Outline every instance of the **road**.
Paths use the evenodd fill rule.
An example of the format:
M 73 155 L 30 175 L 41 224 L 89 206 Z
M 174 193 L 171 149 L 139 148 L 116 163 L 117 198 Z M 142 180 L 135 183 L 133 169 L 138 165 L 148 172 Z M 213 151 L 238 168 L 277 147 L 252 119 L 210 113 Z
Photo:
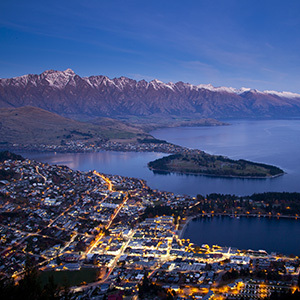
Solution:
M 37 174 L 43 178 L 44 182 L 44 184 L 47 182 L 47 178 L 39 172 L 39 167 L 37 166 L 35 167 L 36 169 Z
M 111 217 L 109 222 L 105 227 L 105 229 L 109 229 L 111 225 L 115 218 L 118 214 L 128 199 L 128 195 L 126 194 L 123 201 L 119 206 L 118 208 Z M 104 233 L 100 233 L 97 237 L 95 241 L 92 245 L 85 253 L 86 254 L 88 254 L 92 252 L 94 248 L 95 248 L 102 237 L 103 237 Z
M 77 292 L 81 291 L 97 286 L 102 283 L 106 282 L 116 266 L 120 258 L 123 254 L 135 233 L 135 230 L 132 230 L 132 231 L 128 237 L 128 239 L 125 244 L 122 245 L 120 253 L 116 256 L 112 265 L 108 272 L 105 275 L 101 280 L 85 285 L 84 286 L 76 287 L 71 288 L 72 291 L 76 291 Z
M 108 185 L 108 189 L 109 191 L 113 191 L 113 186 L 111 180 L 103 175 L 94 170 L 93 173 L 93 174 L 98 176 L 104 180 L 107 184 Z

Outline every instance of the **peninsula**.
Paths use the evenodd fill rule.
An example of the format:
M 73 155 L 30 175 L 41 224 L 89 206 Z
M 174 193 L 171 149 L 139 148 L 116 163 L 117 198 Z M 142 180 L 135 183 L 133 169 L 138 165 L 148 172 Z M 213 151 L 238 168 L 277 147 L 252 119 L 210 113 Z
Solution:
M 171 155 L 149 163 L 148 166 L 155 171 L 174 172 L 220 176 L 262 178 L 272 177 L 284 174 L 282 170 L 276 167 L 243 160 L 235 161 L 222 156 L 210 155 L 200 150 L 187 148 L 157 139 L 150 134 L 149 130 L 163 126 L 199 126 L 219 126 L 228 124 L 213 120 L 202 119 L 195 122 L 186 118 L 177 118 L 171 122 L 167 121 L 152 123 L 151 119 L 144 120 L 142 124 L 126 122 L 108 118 L 99 118 L 91 122 L 84 122 L 72 120 L 42 109 L 34 107 L 23 107 L 19 108 L 0 109 L 0 148 L 4 149 L 46 152 L 80 152 L 113 151 L 157 152 L 171 154 Z
M 148 166 L 151 170 L 156 171 L 171 172 L 187 174 L 200 174 L 213 176 L 230 177 L 259 178 L 266 178 L 279 176 L 284 174 L 284 171 L 275 166 L 252 162 L 243 159 L 237 160 L 233 160 L 223 156 L 211 155 L 201 151 L 194 151 L 192 150 L 187 153 L 180 153 L 167 156 L 148 163 Z

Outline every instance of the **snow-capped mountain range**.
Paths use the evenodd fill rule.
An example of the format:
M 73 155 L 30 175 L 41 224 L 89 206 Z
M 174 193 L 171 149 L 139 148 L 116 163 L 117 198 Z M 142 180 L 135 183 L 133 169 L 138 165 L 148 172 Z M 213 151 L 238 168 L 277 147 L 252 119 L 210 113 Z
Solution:
M 48 70 L 39 75 L 27 75 L 6 79 L 0 79 L 0 108 L 10 107 L 34 106 L 72 118 L 92 118 L 100 116 L 122 117 L 127 116 L 148 116 L 160 114 L 165 115 L 176 115 L 217 118 L 265 118 L 300 117 L 300 94 L 287 92 L 267 91 L 261 92 L 257 90 L 246 88 L 237 89 L 229 87 L 215 87 L 203 84 L 195 85 L 181 82 L 173 83 L 164 83 L 156 79 L 149 82 L 144 80 L 138 81 L 125 77 L 111 79 L 101 75 L 97 76 L 83 77 L 78 76 L 70 69 L 63 71 Z

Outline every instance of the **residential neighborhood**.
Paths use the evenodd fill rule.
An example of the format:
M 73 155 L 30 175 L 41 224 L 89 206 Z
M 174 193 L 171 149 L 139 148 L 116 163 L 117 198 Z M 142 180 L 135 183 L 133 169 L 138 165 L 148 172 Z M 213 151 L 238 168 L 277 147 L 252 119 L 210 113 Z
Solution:
M 11 277 L 17 282 L 22 278 L 27 258 L 35 262 L 43 279 L 52 275 L 59 282 L 63 276 L 67 279 L 73 299 L 103 299 L 111 294 L 125 299 L 135 299 L 141 295 L 143 286 L 158 299 L 162 291 L 174 299 L 255 299 L 262 299 L 270 296 L 272 292 L 284 293 L 296 291 L 298 282 L 300 261 L 298 257 L 287 257 L 281 254 L 212 245 L 196 245 L 190 241 L 182 238 L 185 225 L 195 214 L 199 213 L 199 205 L 211 205 L 208 200 L 149 189 L 144 180 L 116 175 L 101 174 L 96 171 L 83 172 L 75 171 L 65 166 L 50 165 L 27 159 L 6 159 L 1 163 L 0 200 L 0 229 L 1 233 L 0 256 L 0 269 L 2 276 Z M 202 218 L 212 217 L 215 212 L 200 210 Z M 161 292 L 151 291 L 154 287 Z

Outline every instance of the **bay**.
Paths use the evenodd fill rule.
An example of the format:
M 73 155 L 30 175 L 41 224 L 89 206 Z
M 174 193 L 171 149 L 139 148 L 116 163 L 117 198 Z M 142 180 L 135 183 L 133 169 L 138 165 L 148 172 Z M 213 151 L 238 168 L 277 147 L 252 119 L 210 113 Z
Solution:
M 152 133 L 157 139 L 165 139 L 172 143 L 191 148 L 200 149 L 210 154 L 223 155 L 233 159 L 246 159 L 251 161 L 269 164 L 277 166 L 284 170 L 286 174 L 277 178 L 261 179 L 221 178 L 203 176 L 197 176 L 197 180 L 187 177 L 182 180 L 182 186 L 185 191 L 195 192 L 196 190 L 203 195 L 215 192 L 217 193 L 243 195 L 272 191 L 281 192 L 300 192 L 300 186 L 299 182 L 300 174 L 300 120 L 264 120 L 258 121 L 236 120 L 230 122 L 231 126 L 181 128 L 161 129 Z M 184 179 L 189 178 L 188 182 Z
M 279 191 L 300 192 L 300 120 L 282 120 L 254 121 L 236 120 L 230 122 L 231 126 L 211 127 L 192 127 L 160 129 L 151 133 L 156 137 L 185 147 L 201 149 L 211 154 L 218 154 L 227 156 L 233 159 L 247 159 L 253 161 L 275 165 L 280 167 L 287 173 L 282 176 L 270 179 L 250 179 L 228 178 L 173 174 L 162 175 L 154 173 L 147 168 L 148 162 L 167 155 L 160 153 L 112 152 L 86 153 L 22 153 L 23 156 L 49 163 L 66 165 L 73 169 L 82 171 L 95 170 L 108 174 L 116 174 L 144 179 L 151 188 L 194 196 L 198 194 L 221 193 L 225 194 L 248 195 L 260 192 Z M 300 254 L 300 231 L 299 220 L 283 219 L 243 218 L 239 219 L 221 218 L 214 218 L 210 220 L 201 219 L 190 222 L 183 238 L 189 238 L 198 245 L 205 243 L 236 247 L 240 249 L 264 249 L 269 252 L 276 251 L 286 254 Z
M 73 169 L 84 171 L 93 170 L 109 174 L 116 174 L 144 179 L 151 188 L 166 191 L 194 196 L 198 194 L 206 195 L 212 193 L 217 193 L 243 195 L 249 195 L 256 193 L 273 191 L 282 192 L 300 192 L 300 186 L 299 182 L 300 174 L 300 120 L 279 120 L 257 121 L 235 120 L 228 126 L 206 127 L 193 127 L 171 128 L 157 130 L 151 133 L 157 138 L 187 147 L 200 149 L 212 154 L 224 155 L 234 159 L 247 159 L 252 161 L 270 164 L 278 166 L 284 170 L 286 174 L 277 178 L 261 179 L 251 179 L 229 178 L 175 174 L 155 174 L 146 167 L 148 162 L 167 155 L 160 153 L 112 152 L 86 153 L 22 153 L 27 157 L 50 163 L 67 165 Z
M 210 218 L 206 217 L 202 217 L 191 220 L 187 226 L 183 237 L 190 240 L 197 245 L 207 244 L 210 246 L 215 245 L 233 247 L 246 250 L 250 249 L 255 250 L 265 250 L 269 253 L 276 252 L 288 255 L 292 254 L 296 255 L 300 255 L 300 225 L 299 220 L 279 218 L 247 217 L 241 217 L 240 219 L 227 217 L 214 217 Z

